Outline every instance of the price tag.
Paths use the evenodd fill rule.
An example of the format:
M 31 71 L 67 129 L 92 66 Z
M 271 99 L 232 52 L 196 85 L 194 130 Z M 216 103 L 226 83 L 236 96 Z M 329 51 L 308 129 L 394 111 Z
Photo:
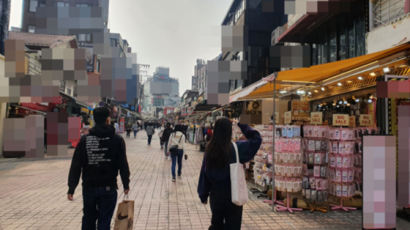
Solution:
M 290 124 L 292 120 L 292 116 L 291 111 L 287 111 L 289 112 L 285 112 L 284 115 L 284 123 L 286 124 Z
M 311 112 L 311 119 L 310 123 L 313 124 L 315 124 L 319 125 L 323 123 L 323 113 L 321 112 Z
M 333 126 L 349 126 L 349 115 L 343 114 L 334 114 L 333 117 Z
M 359 118 L 359 122 L 360 126 L 365 127 L 372 127 L 373 125 L 373 116 L 369 114 L 361 114 Z

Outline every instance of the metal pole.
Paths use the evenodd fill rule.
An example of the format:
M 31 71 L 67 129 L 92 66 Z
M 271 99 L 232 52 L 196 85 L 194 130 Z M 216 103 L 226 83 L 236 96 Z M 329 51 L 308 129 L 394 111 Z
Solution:
M 275 211 L 275 168 L 274 170 L 275 162 L 274 158 L 275 150 L 275 143 L 276 125 L 276 76 L 274 79 L 273 102 L 273 134 L 272 153 L 272 211 Z

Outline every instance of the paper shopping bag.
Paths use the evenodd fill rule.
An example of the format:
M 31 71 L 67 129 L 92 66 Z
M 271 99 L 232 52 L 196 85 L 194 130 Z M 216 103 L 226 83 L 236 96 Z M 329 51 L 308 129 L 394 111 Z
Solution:
M 117 214 L 116 212 L 114 229 L 117 230 L 132 230 L 133 228 L 134 205 L 134 201 L 130 200 L 125 200 L 118 204 Z

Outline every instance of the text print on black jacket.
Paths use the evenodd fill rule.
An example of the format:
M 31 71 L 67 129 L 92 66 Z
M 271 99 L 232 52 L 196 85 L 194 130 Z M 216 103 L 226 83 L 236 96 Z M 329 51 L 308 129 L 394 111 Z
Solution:
M 96 187 L 109 186 L 117 188 L 117 177 L 119 170 L 124 189 L 125 190 L 129 189 L 129 178 L 130 174 L 126 154 L 126 147 L 123 138 L 115 133 L 115 128 L 109 125 L 97 125 L 91 129 L 89 134 L 82 137 L 75 150 L 69 174 L 68 183 L 69 189 L 68 194 L 73 194 L 79 182 L 80 175 L 82 174 L 83 187 Z

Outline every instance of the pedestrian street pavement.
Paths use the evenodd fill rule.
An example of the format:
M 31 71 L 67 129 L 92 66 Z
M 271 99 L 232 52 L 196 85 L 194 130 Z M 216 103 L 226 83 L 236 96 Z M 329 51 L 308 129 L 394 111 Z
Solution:
M 164 154 L 159 145 L 159 137 L 155 134 L 151 147 L 146 144 L 147 139 L 144 132 L 139 132 L 137 138 L 126 138 L 127 154 L 131 173 L 129 198 L 135 201 L 134 224 L 134 229 L 208 229 L 211 216 L 209 205 L 202 205 L 197 195 L 197 184 L 203 155 L 195 145 L 186 144 L 185 150 L 188 155 L 188 160 L 183 160 L 182 176 L 174 184 L 171 180 L 171 161 L 165 159 Z M 58 158 L 35 159 L 31 160 L 23 159 L 18 160 L 0 158 L 0 229 L 6 230 L 23 229 L 81 229 L 82 207 L 81 184 L 77 187 L 73 202 L 68 201 L 66 197 L 67 189 L 67 179 L 73 150 L 71 148 L 69 156 Z M 361 229 L 361 211 L 345 212 L 336 211 L 327 213 L 305 211 L 293 214 L 272 212 L 271 207 L 251 195 L 251 199 L 244 207 L 242 229 Z M 398 223 L 398 229 L 410 229 L 409 223 L 399 218 Z M 122 201 L 124 197 L 119 176 L 118 202 Z

